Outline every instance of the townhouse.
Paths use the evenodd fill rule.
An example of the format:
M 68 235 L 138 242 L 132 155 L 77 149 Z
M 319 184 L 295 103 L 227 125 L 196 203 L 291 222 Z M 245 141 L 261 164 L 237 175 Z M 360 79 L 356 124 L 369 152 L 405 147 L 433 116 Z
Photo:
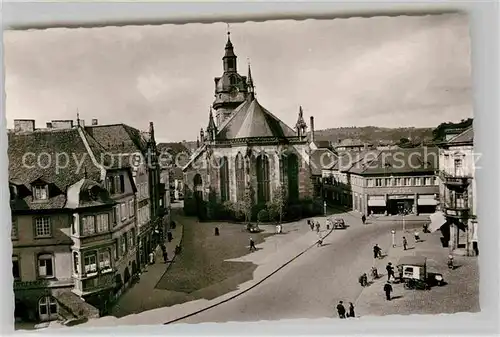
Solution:
M 133 274 L 138 271 L 136 190 L 132 167 L 107 154 L 107 150 L 86 131 L 80 119 L 75 126 L 72 121 L 53 121 L 44 129 L 35 129 L 35 120 L 15 120 L 15 129 L 9 132 L 9 186 L 11 194 L 12 228 L 11 236 L 13 245 L 12 268 L 17 319 L 29 321 L 47 321 L 57 319 L 68 321 L 91 318 L 103 315 L 131 282 Z
M 358 152 L 343 152 L 339 157 L 329 168 L 323 170 L 322 174 L 328 202 L 347 207 L 364 214 L 383 214 L 387 215 L 402 214 L 430 214 L 435 212 L 438 204 L 439 187 L 435 175 L 438 165 L 438 149 L 433 147 L 420 147 L 422 148 L 382 150 L 369 150 Z
M 85 127 L 85 131 L 105 148 L 105 157 L 113 157 L 123 165 L 127 165 L 131 167 L 133 180 L 137 188 L 136 202 L 134 206 L 136 210 L 138 227 L 137 238 L 139 267 L 143 268 L 147 263 L 149 253 L 154 250 L 158 243 L 164 239 L 165 234 L 170 215 L 169 211 L 170 199 L 167 199 L 165 192 L 165 184 L 160 181 L 161 166 L 159 162 L 154 133 L 154 124 L 150 123 L 148 132 L 144 132 L 124 124 L 99 125 L 95 118 L 90 126 Z
M 456 130 L 452 133 L 448 133 L 446 140 L 439 144 L 439 179 L 440 199 L 441 209 L 444 214 L 445 223 L 432 224 L 440 227 L 442 234 L 443 232 L 444 241 L 448 243 L 450 250 L 463 250 L 466 255 L 479 255 L 478 240 L 478 224 L 476 212 L 477 208 L 477 196 L 475 174 L 474 134 L 472 126 L 465 130 Z

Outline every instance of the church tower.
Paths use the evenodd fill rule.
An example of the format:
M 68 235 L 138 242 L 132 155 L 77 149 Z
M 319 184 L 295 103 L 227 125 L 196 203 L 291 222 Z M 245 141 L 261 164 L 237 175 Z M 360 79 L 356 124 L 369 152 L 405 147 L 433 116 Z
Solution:
M 241 76 L 237 71 L 237 57 L 234 52 L 233 45 L 230 39 L 230 32 L 228 32 L 227 42 L 225 48 L 225 53 L 223 59 L 223 73 L 221 77 L 214 78 L 215 84 L 215 99 L 212 106 L 215 111 L 217 127 L 220 127 L 222 123 L 226 120 L 239 105 L 244 102 L 248 93 L 247 76 Z

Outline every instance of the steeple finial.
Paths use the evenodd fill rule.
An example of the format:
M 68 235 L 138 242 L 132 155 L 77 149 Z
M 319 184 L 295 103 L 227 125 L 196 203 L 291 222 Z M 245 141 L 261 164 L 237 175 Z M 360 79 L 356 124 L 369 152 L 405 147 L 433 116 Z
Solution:
M 212 107 L 210 105 L 209 110 L 209 122 L 207 128 L 207 132 L 210 133 L 216 131 L 216 126 L 214 120 L 212 111 Z
M 251 65 L 250 60 L 251 59 L 247 58 L 248 67 L 247 84 L 247 89 L 249 94 L 249 98 L 252 100 L 254 99 L 255 95 L 255 88 L 251 72 Z
M 305 131 L 307 127 L 307 125 L 304 120 L 303 117 L 303 111 L 302 106 L 299 106 L 298 121 L 297 119 L 296 128 L 299 138 L 305 136 Z
M 76 111 L 78 112 L 76 112 L 77 118 L 77 126 L 80 126 L 80 122 L 79 111 L 77 107 Z
M 231 32 L 230 31 L 230 26 L 228 22 L 227 24 L 227 38 L 226 49 L 232 49 L 233 47 L 230 37 Z

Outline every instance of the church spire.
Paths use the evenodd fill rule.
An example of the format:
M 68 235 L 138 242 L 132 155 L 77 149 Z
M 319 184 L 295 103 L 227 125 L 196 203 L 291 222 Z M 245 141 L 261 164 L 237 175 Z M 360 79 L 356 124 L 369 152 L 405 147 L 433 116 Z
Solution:
M 255 89 L 252 76 L 251 73 L 251 67 L 249 59 L 247 59 L 248 63 L 248 67 L 247 84 L 247 88 L 250 101 L 251 99 L 252 101 L 255 97 Z
M 210 107 L 209 110 L 209 122 L 206 130 L 208 139 L 211 140 L 215 140 L 215 136 L 217 132 L 217 128 L 215 124 L 212 111 L 212 107 Z
M 233 45 L 230 38 L 229 24 L 228 23 L 227 42 L 225 48 L 225 53 L 223 59 L 223 64 L 224 72 L 237 72 L 237 68 L 236 61 L 237 57 L 234 53 Z

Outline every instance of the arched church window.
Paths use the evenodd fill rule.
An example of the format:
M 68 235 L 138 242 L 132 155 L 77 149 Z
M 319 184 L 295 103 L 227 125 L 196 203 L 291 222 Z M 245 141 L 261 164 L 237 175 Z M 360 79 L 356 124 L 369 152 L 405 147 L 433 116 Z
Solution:
M 230 196 L 229 187 L 229 163 L 227 157 L 222 157 L 220 160 L 220 167 L 219 171 L 220 175 L 220 189 L 221 201 L 223 202 L 229 200 Z
M 296 154 L 291 154 L 287 156 L 287 170 L 288 190 L 289 200 L 293 202 L 298 200 L 299 196 L 299 186 L 298 182 L 299 178 L 299 167 L 298 158 Z
M 233 68 L 234 70 L 235 64 L 235 60 L 231 59 L 227 59 L 228 68 L 232 70 Z
M 259 204 L 263 204 L 267 203 L 270 199 L 270 178 L 269 161 L 267 155 L 262 154 L 257 157 L 256 164 L 257 177 L 258 193 L 258 200 L 257 198 Z
M 231 85 L 235 85 L 237 81 L 236 76 L 232 75 L 234 76 L 230 76 L 230 83 Z
M 236 184 L 237 200 L 239 201 L 243 200 L 244 195 L 245 191 L 245 174 L 244 159 L 241 153 L 238 153 L 235 160 L 235 172 Z
M 193 190 L 195 199 L 200 200 L 204 199 L 203 198 L 202 196 L 203 190 L 203 185 L 202 178 L 200 174 L 196 174 L 193 179 Z

